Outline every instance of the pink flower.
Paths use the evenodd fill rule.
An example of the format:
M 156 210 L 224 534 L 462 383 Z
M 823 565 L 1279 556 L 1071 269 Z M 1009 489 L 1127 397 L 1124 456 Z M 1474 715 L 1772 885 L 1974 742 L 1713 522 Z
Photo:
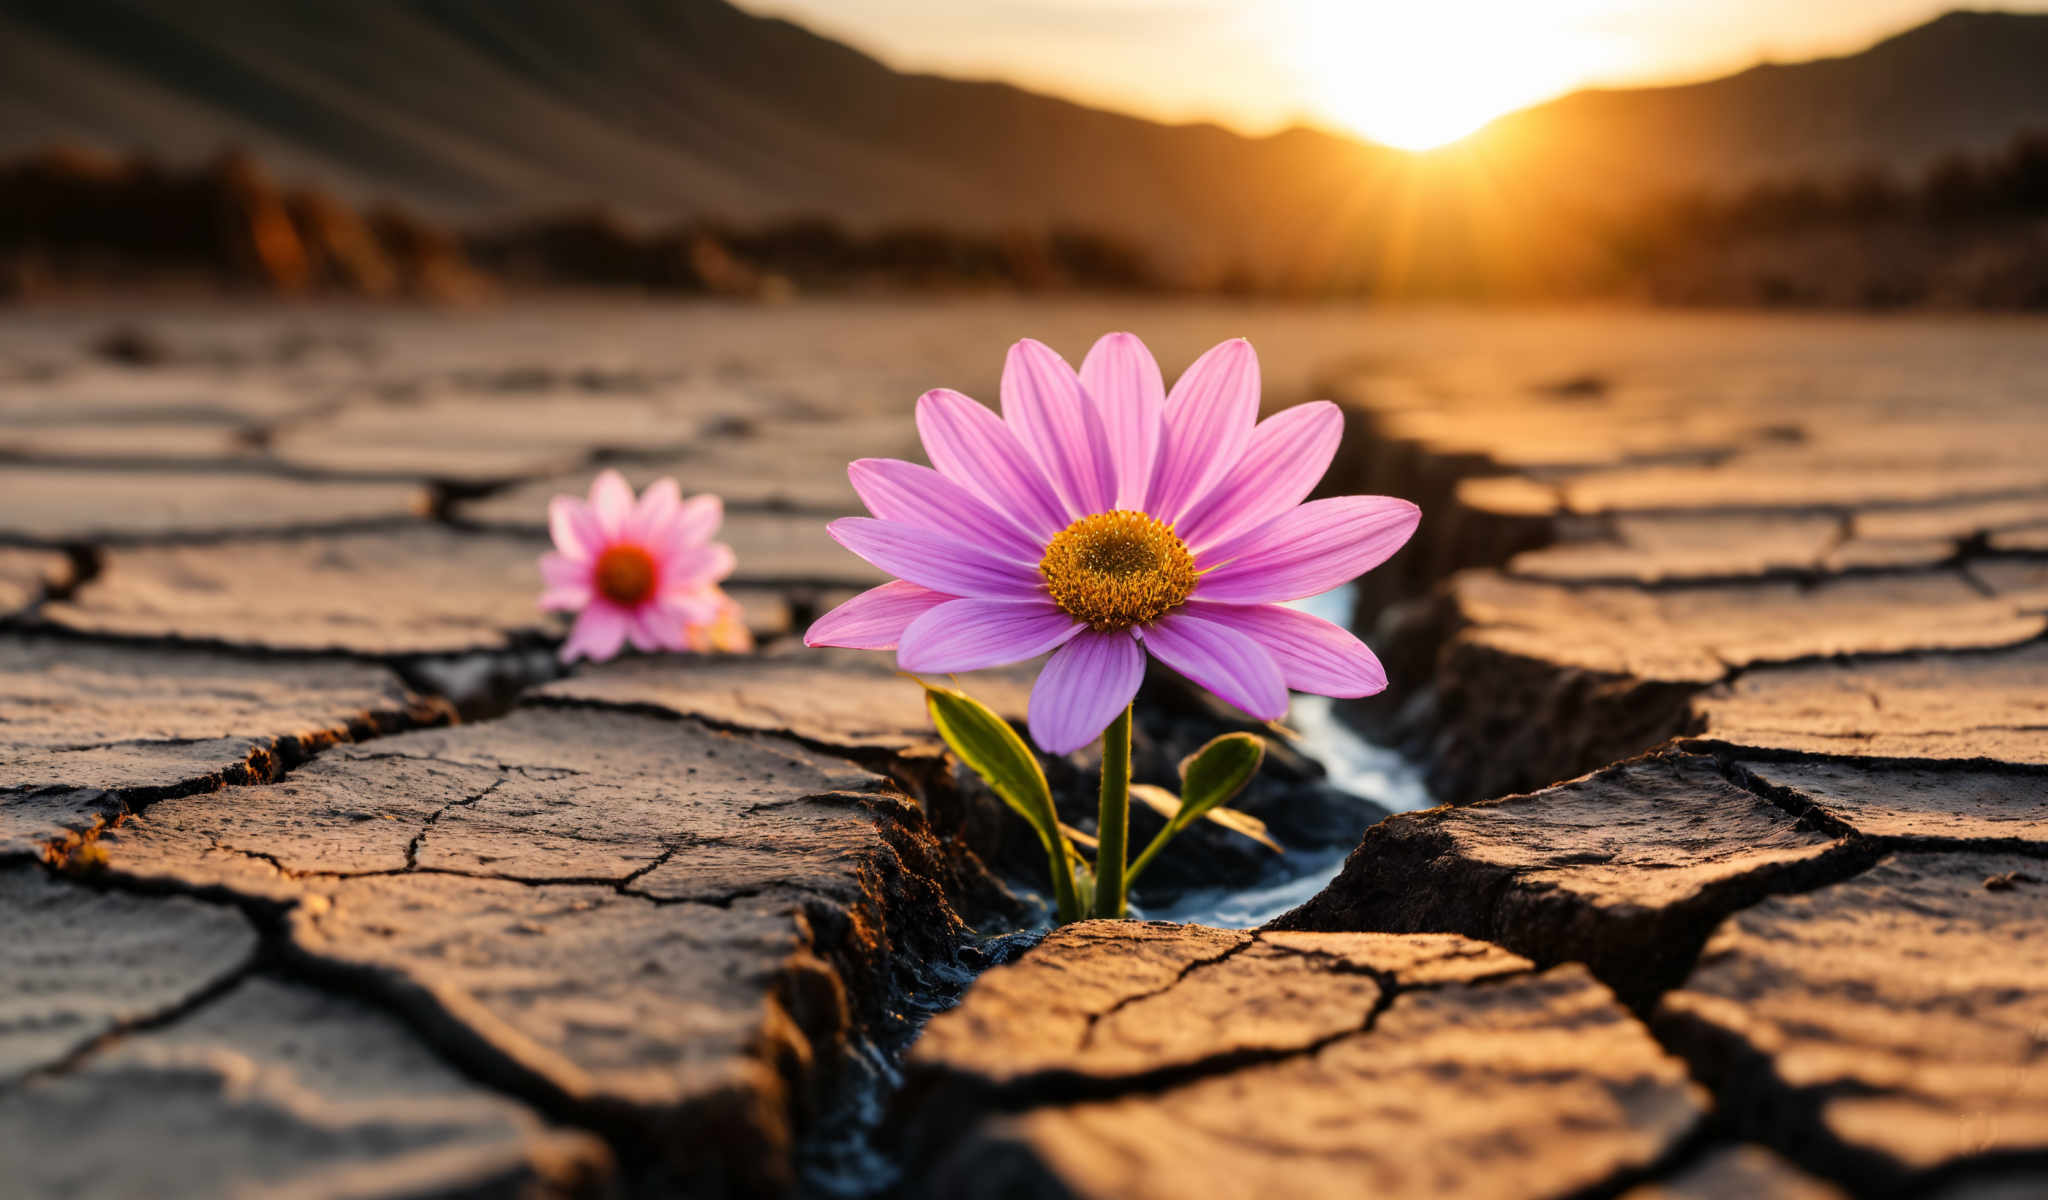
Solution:
M 805 635 L 806 644 L 897 650 L 899 667 L 913 673 L 971 672 L 1053 652 L 1034 686 L 1027 713 L 1032 736 L 1047 753 L 1066 753 L 1091 741 L 1131 702 L 1143 677 L 1146 652 L 1255 718 L 1278 719 L 1287 709 L 1289 688 L 1344 698 L 1374 694 L 1387 684 L 1373 652 L 1342 627 L 1281 605 L 1336 587 L 1384 561 L 1407 541 L 1421 517 L 1417 506 L 1396 498 L 1360 495 L 1302 503 L 1329 466 L 1342 435 L 1342 412 L 1328 401 L 1301 405 L 1258 422 L 1260 379 L 1255 351 L 1241 338 L 1211 348 L 1166 393 L 1156 362 L 1135 335 L 1115 332 L 1097 342 L 1077 374 L 1050 348 L 1029 339 L 1012 346 L 1001 382 L 1002 417 L 951 389 L 930 391 L 918 401 L 917 426 L 934 469 L 886 458 L 856 461 L 848 474 L 873 518 L 845 518 L 830 525 L 835 540 L 899 579 L 856 596 L 819 619 Z
M 716 585 L 732 572 L 736 558 L 728 546 L 710 540 L 722 521 L 722 503 L 716 495 L 700 495 L 683 502 L 674 479 L 659 479 L 636 501 L 632 489 L 618 472 L 607 469 L 595 478 L 587 501 L 562 494 L 550 503 L 550 528 L 556 550 L 540 557 L 544 585 L 541 607 L 580 613 L 560 653 L 565 663 L 586 656 L 598 662 L 615 656 L 628 639 L 640 651 L 698 648 L 744 649 L 750 643 L 736 606 Z

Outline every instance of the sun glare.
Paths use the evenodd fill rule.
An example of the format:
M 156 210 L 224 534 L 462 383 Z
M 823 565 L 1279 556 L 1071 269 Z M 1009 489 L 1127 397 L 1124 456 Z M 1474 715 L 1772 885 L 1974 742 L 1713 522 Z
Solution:
M 1460 139 L 1499 115 L 1570 89 L 1590 74 L 1615 68 L 1620 45 L 1594 31 L 1572 26 L 1572 4 L 1530 5 L 1523 0 L 1309 0 L 1298 10 L 1297 54 L 1323 116 L 1372 140 L 1412 150 L 1426 150 Z

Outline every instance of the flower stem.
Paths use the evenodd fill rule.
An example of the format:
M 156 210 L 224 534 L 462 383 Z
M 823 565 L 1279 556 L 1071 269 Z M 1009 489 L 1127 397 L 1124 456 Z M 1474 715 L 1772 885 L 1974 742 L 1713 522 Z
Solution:
M 1056 847 L 1048 847 L 1049 866 L 1054 894 L 1057 922 L 1063 924 L 1085 919 L 1089 914 L 1083 911 L 1072 864 L 1067 856 L 1071 848 L 1062 835 Z
M 1131 710 L 1128 706 L 1106 729 L 1103 737 L 1094 916 L 1121 920 L 1126 914 L 1125 875 L 1129 818 L 1129 789 L 1131 769 Z
M 1170 821 L 1159 832 L 1126 871 L 1124 881 L 1126 887 L 1132 885 L 1144 870 L 1177 831 Z

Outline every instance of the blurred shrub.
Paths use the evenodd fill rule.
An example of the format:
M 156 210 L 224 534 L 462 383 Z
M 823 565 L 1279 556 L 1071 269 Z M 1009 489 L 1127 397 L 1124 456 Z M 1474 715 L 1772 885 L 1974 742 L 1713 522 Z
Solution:
M 821 216 L 750 225 L 702 220 L 644 229 L 590 209 L 546 216 L 461 234 L 387 207 L 364 213 L 317 189 L 280 189 L 246 156 L 231 153 L 182 172 L 141 157 L 120 160 L 60 147 L 0 165 L 0 296 L 165 284 L 297 294 L 471 300 L 504 288 L 593 288 L 775 299 L 797 291 L 980 290 L 1153 292 L 1183 288 L 1227 295 L 1489 299 L 1624 293 L 1681 304 L 1889 307 L 1924 304 L 1991 307 L 2048 307 L 2048 132 L 1988 154 L 1948 156 L 1911 181 L 1879 168 L 1677 195 L 1613 216 L 1547 208 L 1501 222 L 1453 204 L 1461 192 L 1431 192 L 1397 240 L 1387 239 L 1376 207 L 1355 225 L 1281 233 L 1289 267 L 1275 272 L 1220 261 L 1177 285 L 1132 242 L 1081 228 L 989 230 L 918 224 L 860 230 Z M 1273 213 L 1245 212 L 1244 221 L 1277 221 Z
M 2048 132 L 2024 135 L 1993 155 L 1946 155 L 1910 184 L 1872 167 L 1836 179 L 1769 181 L 1724 196 L 1696 193 L 1669 198 L 1614 235 L 1611 246 L 1630 277 L 1653 300 L 1691 304 L 1893 307 L 1922 304 L 1998 308 L 2048 308 Z
M 790 291 L 1001 289 L 1038 290 L 1071 288 L 1145 290 L 1162 286 L 1139 252 L 1112 239 L 1083 232 L 979 234 L 926 226 L 898 226 L 863 235 L 824 217 L 799 218 L 747 229 L 708 222 L 638 233 L 605 214 L 585 211 L 512 226 L 472 237 L 468 244 L 475 260 L 508 279 L 531 285 L 631 287 L 659 292 L 704 293 L 770 298 Z
M 295 293 L 339 293 L 377 297 L 401 294 L 460 299 L 483 291 L 483 281 L 463 258 L 459 245 L 398 214 L 367 220 L 329 196 L 310 190 L 282 191 L 248 156 L 231 152 L 192 170 L 172 170 L 147 158 L 115 159 L 69 148 L 53 148 L 0 167 L 0 276 L 16 294 L 163 283 Z

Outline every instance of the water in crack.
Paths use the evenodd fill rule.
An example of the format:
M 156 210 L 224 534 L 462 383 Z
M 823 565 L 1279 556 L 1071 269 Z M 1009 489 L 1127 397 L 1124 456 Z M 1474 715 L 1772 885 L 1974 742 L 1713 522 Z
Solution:
M 1167 904 L 1146 910 L 1132 904 L 1133 917 L 1231 929 L 1254 928 L 1311 899 L 1336 877 L 1351 848 L 1347 846 L 1291 854 L 1287 874 L 1271 882 L 1247 888 L 1204 888 L 1184 891 Z
M 849 1098 L 817 1123 L 799 1147 L 799 1194 L 839 1200 L 879 1200 L 901 1190 L 901 1165 L 878 1140 L 891 1101 L 902 1084 L 901 1060 L 928 1019 L 953 1006 L 982 971 L 1017 957 L 1044 936 L 1043 927 L 1000 934 L 963 948 L 952 961 L 915 967 L 920 979 L 886 1044 L 864 1043 L 849 1066 Z M 1330 783 L 1359 800 L 1359 833 L 1383 810 L 1408 811 L 1433 806 L 1421 768 L 1399 753 L 1367 740 L 1342 718 L 1329 698 L 1296 694 L 1286 723 L 1297 735 L 1296 748 L 1324 766 Z M 1290 851 L 1271 880 L 1252 887 L 1196 889 L 1180 893 L 1169 903 L 1146 911 L 1132 905 L 1133 917 L 1230 928 L 1253 928 L 1310 899 L 1335 877 L 1354 844 L 1345 844 Z M 1356 592 L 1348 586 L 1290 605 L 1349 628 Z
M 1324 765 L 1329 781 L 1343 791 L 1393 812 L 1416 810 L 1434 805 L 1420 767 L 1398 752 L 1367 740 L 1336 711 L 1337 702 L 1323 696 L 1294 695 L 1286 724 L 1298 734 L 1297 749 Z M 1166 905 L 1133 913 L 1145 918 L 1226 928 L 1253 928 L 1310 899 L 1335 877 L 1353 846 L 1345 844 L 1289 852 L 1276 879 L 1248 888 L 1204 888 L 1183 892 Z M 1289 605 L 1349 628 L 1355 604 L 1355 588 L 1347 586 Z M 1370 809 L 1361 804 L 1360 833 L 1371 822 Z

